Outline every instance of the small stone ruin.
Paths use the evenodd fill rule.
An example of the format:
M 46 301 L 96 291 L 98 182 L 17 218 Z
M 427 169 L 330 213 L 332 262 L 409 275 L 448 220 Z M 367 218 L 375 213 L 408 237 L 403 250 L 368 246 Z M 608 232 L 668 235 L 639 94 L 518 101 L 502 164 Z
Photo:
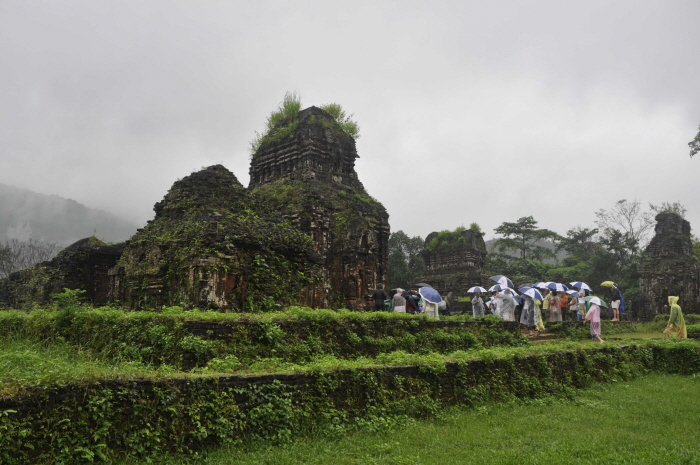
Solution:
M 433 232 L 426 237 L 425 248 L 421 253 L 423 257 L 425 266 L 424 275 L 418 280 L 429 284 L 441 293 L 453 292 L 456 296 L 465 296 L 469 288 L 482 285 L 482 275 L 487 253 L 483 235 L 468 228 L 450 233 L 443 233 Z
M 109 245 L 92 237 L 80 240 L 63 250 L 51 260 L 41 263 L 30 269 L 19 271 L 0 281 L 0 307 L 19 308 L 30 308 L 36 303 L 49 303 L 52 296 L 66 289 L 82 289 L 86 291 L 83 297 L 97 305 L 105 305 L 109 300 L 109 270 L 116 265 L 124 249 L 124 244 Z
M 637 317 L 642 320 L 651 320 L 654 316 L 668 311 L 663 308 L 668 304 L 668 295 L 679 295 L 679 304 L 685 313 L 700 313 L 700 265 L 694 257 L 689 223 L 676 213 L 664 212 L 656 215 L 655 235 L 643 253 L 639 268 L 640 278 L 640 291 L 642 303 L 641 313 Z

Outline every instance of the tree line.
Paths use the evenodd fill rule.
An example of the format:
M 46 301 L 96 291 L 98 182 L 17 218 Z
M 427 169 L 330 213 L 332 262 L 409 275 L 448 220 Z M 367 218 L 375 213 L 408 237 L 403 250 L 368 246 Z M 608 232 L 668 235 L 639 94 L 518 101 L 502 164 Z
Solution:
M 486 276 L 498 274 L 506 275 L 517 284 L 550 281 L 560 282 L 583 281 L 595 286 L 604 281 L 613 280 L 624 289 L 626 298 L 633 299 L 639 297 L 639 279 L 638 266 L 642 253 L 648 242 L 655 223 L 655 216 L 662 212 L 672 212 L 684 216 L 687 210 L 678 202 L 656 205 L 650 204 L 646 210 L 639 201 L 622 199 L 616 202 L 612 208 L 596 212 L 595 227 L 577 226 L 567 231 L 564 236 L 550 230 L 538 227 L 537 222 L 532 216 L 523 217 L 513 222 L 505 222 L 493 230 L 498 236 L 487 256 L 484 272 Z M 388 281 L 390 288 L 400 287 L 405 288 L 413 286 L 423 273 L 423 260 L 420 252 L 424 249 L 424 240 L 419 237 L 410 237 L 401 230 L 391 234 L 389 244 Z M 693 237 L 694 255 L 700 260 L 700 240 Z

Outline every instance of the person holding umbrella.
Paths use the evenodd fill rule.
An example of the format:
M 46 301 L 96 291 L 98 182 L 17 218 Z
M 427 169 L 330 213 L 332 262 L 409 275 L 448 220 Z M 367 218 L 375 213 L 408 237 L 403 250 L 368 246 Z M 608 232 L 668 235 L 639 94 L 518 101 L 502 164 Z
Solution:
M 583 319 L 586 313 L 585 306 L 585 293 L 584 289 L 580 289 L 578 295 L 578 318 L 579 320 Z
M 670 307 L 671 307 L 669 320 L 667 325 L 663 332 L 666 339 L 671 338 L 687 338 L 687 330 L 682 311 L 678 304 L 679 296 L 669 296 L 668 299 Z
M 552 290 L 551 295 L 549 302 L 549 307 L 550 311 L 549 322 L 561 322 L 562 318 L 560 304 L 560 298 L 557 296 L 556 291 Z
M 611 304 L 611 308 L 613 312 L 613 319 L 610 321 L 620 321 L 620 308 L 621 294 L 619 289 L 615 283 L 610 288 Z
M 472 301 L 471 299 L 473 317 L 480 317 L 484 316 L 484 302 L 481 296 L 481 292 L 475 292 Z
M 495 299 L 497 303 L 497 308 L 500 314 L 499 316 L 505 321 L 515 321 L 514 311 L 515 312 L 516 301 L 514 300 L 510 289 L 505 289 L 502 294 L 496 291 Z
M 590 323 L 590 329 L 591 335 L 593 339 L 597 339 L 601 343 L 605 342 L 601 337 L 600 304 L 602 303 L 598 297 L 594 297 L 590 299 L 590 308 L 586 314 L 584 321 Z
M 550 309 L 551 293 L 548 288 L 544 288 L 545 293 L 542 305 L 542 310 L 544 310 L 545 316 L 549 317 L 549 321 L 553 321 L 551 320 Z
M 423 302 L 423 311 L 432 317 L 439 318 L 438 308 L 438 304 L 442 301 L 441 295 L 434 289 L 432 287 L 424 286 L 419 289 L 419 293 L 422 298 Z
M 526 293 L 522 294 L 523 302 L 523 307 L 520 319 L 520 324 L 525 325 L 528 330 L 528 337 L 533 337 L 536 335 L 534 333 L 537 328 L 537 309 L 534 301 L 535 299 Z

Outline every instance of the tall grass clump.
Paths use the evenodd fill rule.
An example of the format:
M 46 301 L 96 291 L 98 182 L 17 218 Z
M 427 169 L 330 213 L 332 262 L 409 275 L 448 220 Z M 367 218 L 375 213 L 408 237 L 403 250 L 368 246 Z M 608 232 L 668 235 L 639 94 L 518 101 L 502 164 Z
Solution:
M 266 122 L 265 130 L 261 133 L 256 132 L 254 139 L 250 143 L 250 151 L 251 157 L 255 157 L 260 147 L 264 144 L 280 141 L 289 137 L 293 137 L 298 125 L 298 115 L 302 107 L 301 97 L 295 92 L 287 92 L 284 97 L 278 108 L 269 115 Z M 353 115 L 348 115 L 339 103 L 330 103 L 319 106 L 320 108 L 330 114 L 339 126 L 341 130 L 355 139 L 359 138 L 359 126 L 357 122 L 352 119 Z
M 329 103 L 321 106 L 320 108 L 330 114 L 335 120 L 343 131 L 355 139 L 359 139 L 359 126 L 357 122 L 352 119 L 353 114 L 347 115 L 347 114 L 340 104 L 334 103 Z
M 278 108 L 271 113 L 267 118 L 265 130 L 261 133 L 257 132 L 250 144 L 251 157 L 254 157 L 262 144 L 282 140 L 293 135 L 298 125 L 298 115 L 302 105 L 300 96 L 295 92 L 287 92 L 284 97 Z

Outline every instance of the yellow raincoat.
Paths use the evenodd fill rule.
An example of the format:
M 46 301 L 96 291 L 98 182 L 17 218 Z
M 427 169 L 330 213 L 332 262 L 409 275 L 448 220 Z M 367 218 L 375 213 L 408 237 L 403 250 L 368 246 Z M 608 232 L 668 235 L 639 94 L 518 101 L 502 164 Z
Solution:
M 687 338 L 687 330 L 683 315 L 680 307 L 677 303 L 680 297 L 676 296 L 669 296 L 668 298 L 670 309 L 670 317 L 666 329 L 662 332 L 672 338 Z

